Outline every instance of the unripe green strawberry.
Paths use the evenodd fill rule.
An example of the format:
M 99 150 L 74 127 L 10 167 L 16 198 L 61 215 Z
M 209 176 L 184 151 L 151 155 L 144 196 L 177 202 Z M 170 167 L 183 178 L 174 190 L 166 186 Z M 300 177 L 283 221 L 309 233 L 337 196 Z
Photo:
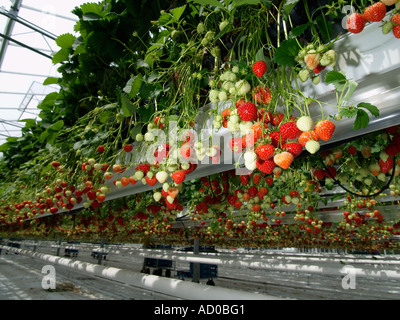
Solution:
M 317 76 L 316 76 L 312 78 L 312 82 L 316 85 L 318 85 L 319 84 L 321 79 L 319 75 Z
M 311 154 L 315 154 L 320 148 L 320 143 L 318 141 L 312 140 L 308 140 L 305 146 L 305 147 L 307 151 Z
M 322 57 L 320 63 L 323 66 L 331 66 L 333 67 L 336 63 L 337 58 L 337 54 L 336 51 L 332 50 L 328 50 L 330 51 L 325 52 Z
M 201 34 L 205 32 L 205 28 L 204 23 L 200 22 L 197 27 L 197 31 L 200 35 Z
M 302 69 L 298 74 L 299 79 L 303 82 L 305 82 L 309 79 L 310 75 L 310 71 L 306 69 Z
M 392 31 L 393 27 L 393 25 L 391 21 L 389 21 L 385 22 L 382 26 L 382 30 L 383 34 L 387 34 Z
M 222 21 L 219 25 L 219 30 L 221 31 L 230 23 L 226 20 Z

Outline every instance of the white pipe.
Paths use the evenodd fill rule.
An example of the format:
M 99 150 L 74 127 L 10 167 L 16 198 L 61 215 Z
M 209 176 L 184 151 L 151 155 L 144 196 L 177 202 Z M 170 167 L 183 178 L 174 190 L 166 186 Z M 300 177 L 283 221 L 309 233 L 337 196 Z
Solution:
M 213 286 L 208 286 L 186 281 L 144 274 L 112 267 L 107 267 L 95 264 L 35 252 L 27 250 L 19 249 L 6 246 L 0 246 L 4 249 L 26 255 L 43 260 L 50 263 L 56 264 L 76 270 L 92 274 L 104 278 L 132 285 L 138 287 L 151 290 L 186 300 L 282 300 L 282 298 L 267 295 L 248 292 Z

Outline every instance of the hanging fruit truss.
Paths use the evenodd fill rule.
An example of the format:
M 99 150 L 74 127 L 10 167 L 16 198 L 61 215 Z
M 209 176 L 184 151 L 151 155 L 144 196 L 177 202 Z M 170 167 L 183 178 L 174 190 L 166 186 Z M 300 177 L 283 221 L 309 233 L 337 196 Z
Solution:
M 73 239 L 105 238 L 109 241 L 181 243 L 197 238 L 206 243 L 228 245 L 234 239 L 241 245 L 265 247 L 318 247 L 372 249 L 399 247 L 400 215 L 397 205 L 400 192 L 400 164 L 397 158 L 400 148 L 400 115 L 398 110 L 400 2 L 396 1 L 219 1 L 215 0 L 179 1 L 142 1 L 138 3 L 108 0 L 97 3 L 86 3 L 72 11 L 79 19 L 75 26 L 78 36 L 63 34 L 57 40 L 60 50 L 52 57 L 62 76 L 45 80 L 45 84 L 59 84 L 60 90 L 47 95 L 38 107 L 41 111 L 39 120 L 26 119 L 22 137 L 8 139 L 0 148 L 2 154 L 0 180 L 0 237 L 59 237 Z

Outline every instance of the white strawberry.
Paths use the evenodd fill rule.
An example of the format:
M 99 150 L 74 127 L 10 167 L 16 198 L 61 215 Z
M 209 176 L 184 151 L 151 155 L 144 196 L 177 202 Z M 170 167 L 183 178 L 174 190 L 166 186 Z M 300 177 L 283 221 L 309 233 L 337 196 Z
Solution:
M 154 200 L 158 202 L 161 198 L 162 196 L 161 192 L 155 192 L 153 195 Z
M 297 128 L 302 131 L 305 132 L 311 131 L 311 130 L 313 126 L 313 121 L 311 117 L 309 116 L 302 116 L 297 120 L 296 125 L 297 123 Z
M 168 176 L 168 173 L 164 171 L 160 171 L 156 173 L 156 178 L 158 182 L 162 184 L 163 183 L 167 180 Z
M 305 147 L 308 152 L 312 154 L 315 154 L 320 148 L 320 143 L 318 141 L 312 140 L 308 140 L 305 146 Z

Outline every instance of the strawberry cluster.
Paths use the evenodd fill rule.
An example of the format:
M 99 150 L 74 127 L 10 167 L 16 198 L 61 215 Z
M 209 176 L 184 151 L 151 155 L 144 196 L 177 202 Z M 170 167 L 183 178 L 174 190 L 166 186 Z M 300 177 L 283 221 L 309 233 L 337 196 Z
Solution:
M 337 52 L 329 47 L 328 45 L 316 45 L 310 42 L 306 47 L 299 51 L 296 60 L 299 64 L 301 69 L 298 73 L 298 77 L 301 82 L 305 82 L 311 78 L 314 84 L 319 84 L 320 80 L 320 73 L 328 67 L 333 67 L 336 65 L 337 57 Z
M 400 38 L 400 2 L 397 0 L 383 0 L 375 3 L 366 7 L 363 13 L 357 12 L 351 14 L 348 18 L 346 23 L 346 27 L 349 32 L 357 34 L 363 31 L 367 23 L 382 22 L 382 32 L 385 34 L 392 32 L 396 38 Z M 385 22 L 384 19 L 387 13 L 387 7 L 392 5 L 396 5 L 395 9 L 391 13 L 389 18 Z

